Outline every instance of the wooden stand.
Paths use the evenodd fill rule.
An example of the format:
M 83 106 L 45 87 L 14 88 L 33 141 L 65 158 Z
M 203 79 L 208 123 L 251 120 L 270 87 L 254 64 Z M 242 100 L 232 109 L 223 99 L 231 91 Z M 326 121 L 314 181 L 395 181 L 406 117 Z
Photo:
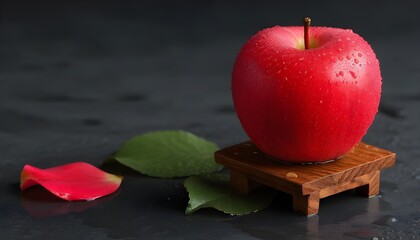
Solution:
M 318 214 L 320 199 L 351 189 L 355 188 L 366 197 L 371 197 L 379 194 L 380 170 L 393 166 L 395 162 L 396 154 L 392 152 L 369 145 L 364 143 L 360 143 L 349 152 L 341 158 L 332 162 L 321 164 L 308 164 L 304 165 L 283 163 L 272 158 L 266 155 L 256 148 L 253 142 L 249 141 L 220 150 L 215 153 L 216 162 L 226 166 L 231 172 L 231 188 L 241 193 L 247 194 L 262 185 L 265 185 L 287 193 L 293 195 L 293 207 L 295 211 L 308 215 Z

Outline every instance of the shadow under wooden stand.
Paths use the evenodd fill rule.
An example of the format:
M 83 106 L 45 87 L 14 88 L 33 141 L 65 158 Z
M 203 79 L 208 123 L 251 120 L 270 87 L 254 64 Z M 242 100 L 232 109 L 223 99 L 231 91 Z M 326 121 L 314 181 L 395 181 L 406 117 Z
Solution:
M 307 215 L 317 214 L 319 209 L 319 203 L 320 199 L 351 189 L 357 188 L 357 191 L 367 197 L 371 197 L 379 194 L 380 176 L 380 170 L 394 165 L 396 157 L 395 153 L 363 143 L 360 143 L 341 158 L 332 162 L 321 164 L 304 164 L 306 165 L 282 163 L 266 155 L 262 152 L 250 141 L 219 150 L 215 154 L 216 161 L 230 169 L 231 173 L 231 178 L 230 183 L 232 188 L 238 192 L 246 194 L 262 185 L 265 185 L 287 193 L 293 195 L 293 207 L 295 211 Z

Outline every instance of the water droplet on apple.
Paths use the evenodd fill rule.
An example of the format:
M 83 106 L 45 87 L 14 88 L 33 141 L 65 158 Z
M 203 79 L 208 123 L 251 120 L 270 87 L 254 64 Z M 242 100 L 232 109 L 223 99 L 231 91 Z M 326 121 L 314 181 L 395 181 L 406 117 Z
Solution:
M 358 81 L 353 82 L 356 84 L 358 84 Z
M 363 64 L 359 64 L 360 68 L 362 65 Z
M 320 101 L 321 105 L 323 102 L 321 99 Z
M 347 60 L 350 60 L 351 58 L 348 54 L 346 57 Z
M 340 48 L 337 49 L 340 51 L 342 51 L 342 49 Z
M 362 54 L 360 53 L 357 54 L 359 55 L 357 56 L 362 57 Z
M 342 71 L 340 71 L 339 74 L 340 76 L 344 76 L 344 72 Z
M 345 39 L 348 41 L 352 40 L 348 37 Z
M 286 64 L 283 60 L 282 64 L 285 65 Z
M 340 42 L 341 40 L 339 37 L 338 41 Z
M 288 81 L 288 78 L 287 77 L 283 78 L 287 81 Z
M 352 71 L 349 71 L 349 72 L 354 79 L 356 79 L 357 78 L 356 74 Z
M 340 61 L 342 61 L 344 58 L 341 56 L 339 56 L 338 59 Z
M 367 63 L 367 65 L 370 65 L 371 64 L 368 60 Z

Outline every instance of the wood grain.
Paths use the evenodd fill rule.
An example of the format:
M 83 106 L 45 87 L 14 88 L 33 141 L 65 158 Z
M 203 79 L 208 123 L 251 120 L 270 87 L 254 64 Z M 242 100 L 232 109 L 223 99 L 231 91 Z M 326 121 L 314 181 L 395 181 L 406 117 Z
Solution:
M 230 172 L 231 181 L 230 182 L 230 188 L 235 189 L 240 193 L 246 194 L 260 187 L 260 184 L 251 180 L 244 174 L 238 171 L 232 170 Z
M 258 149 L 251 141 L 249 141 L 217 151 L 215 155 L 216 162 L 224 165 L 231 170 L 231 187 L 241 193 L 248 193 L 256 188 L 260 185 L 266 185 L 279 190 L 293 195 L 294 210 L 309 215 L 318 213 L 319 199 L 333 195 L 337 193 L 351 189 L 357 188 L 360 193 L 368 197 L 374 196 L 379 193 L 379 188 L 380 170 L 393 166 L 395 162 L 396 154 L 392 152 L 363 143 L 359 143 L 350 151 L 338 160 L 322 164 L 292 164 L 280 161 L 266 155 Z

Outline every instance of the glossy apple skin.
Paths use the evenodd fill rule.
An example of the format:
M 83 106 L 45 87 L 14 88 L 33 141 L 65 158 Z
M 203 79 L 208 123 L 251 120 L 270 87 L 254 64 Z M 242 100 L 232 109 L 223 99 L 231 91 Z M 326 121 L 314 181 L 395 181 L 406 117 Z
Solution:
M 283 161 L 298 162 L 320 162 L 340 158 L 361 140 L 372 123 L 377 112 L 380 99 L 382 81 L 379 63 L 373 50 L 363 38 L 349 30 L 321 27 L 311 27 L 309 32 L 312 49 L 303 50 L 303 27 L 280 27 L 276 26 L 258 32 L 243 46 L 235 62 L 232 77 L 232 91 L 235 110 L 245 131 L 258 148 L 268 155 Z

